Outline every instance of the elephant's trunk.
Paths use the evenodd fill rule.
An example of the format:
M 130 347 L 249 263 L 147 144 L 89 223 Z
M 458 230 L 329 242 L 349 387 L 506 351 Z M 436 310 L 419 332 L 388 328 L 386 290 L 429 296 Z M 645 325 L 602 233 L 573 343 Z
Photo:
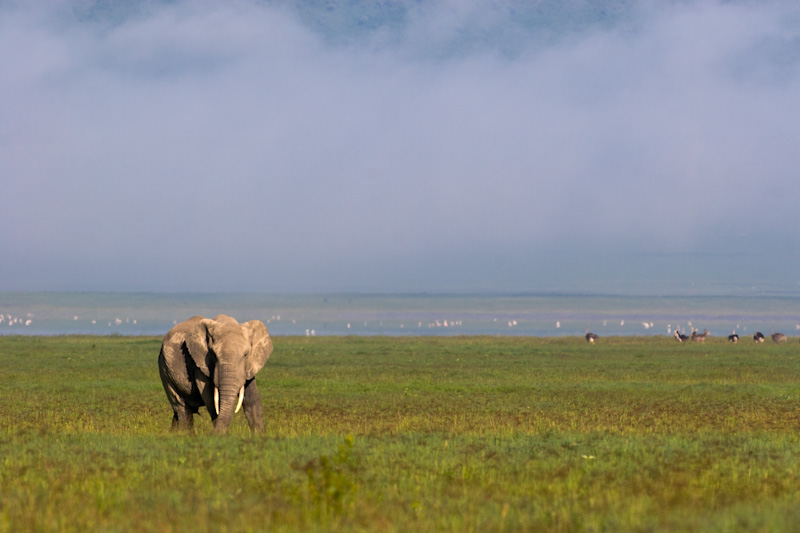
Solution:
M 226 433 L 234 413 L 238 411 L 241 406 L 244 392 L 243 377 L 238 376 L 237 372 L 222 365 L 218 365 L 218 370 L 219 386 L 214 390 L 215 409 L 218 415 L 215 421 L 215 432 L 220 434 Z

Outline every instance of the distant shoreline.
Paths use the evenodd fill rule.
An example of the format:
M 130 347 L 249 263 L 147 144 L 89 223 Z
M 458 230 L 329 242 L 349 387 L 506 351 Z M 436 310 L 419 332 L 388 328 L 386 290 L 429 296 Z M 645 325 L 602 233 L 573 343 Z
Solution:
M 800 296 L 652 296 L 549 294 L 389 294 L 333 293 L 324 294 L 154 293 L 0 292 L 0 335 L 93 335 L 160 336 L 176 323 L 195 315 L 214 316 L 223 312 L 240 320 L 262 319 L 274 335 L 282 336 L 376 336 L 424 336 L 485 335 L 555 337 L 582 336 L 587 328 L 601 336 L 671 335 L 677 327 L 684 333 L 692 328 L 707 329 L 715 336 L 726 336 L 735 330 L 741 335 L 774 330 L 790 335 L 800 329 Z

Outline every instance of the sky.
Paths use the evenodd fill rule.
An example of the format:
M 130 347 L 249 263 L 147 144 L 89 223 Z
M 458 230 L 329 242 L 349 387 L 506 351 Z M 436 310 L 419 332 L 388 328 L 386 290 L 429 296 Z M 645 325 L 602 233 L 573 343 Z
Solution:
M 291 292 L 377 292 L 572 291 L 615 292 L 730 291 L 737 287 L 791 292 L 800 290 L 798 215 L 800 152 L 800 3 L 778 1 L 499 1 L 295 2 L 283 1 L 0 1 L 0 291 Z

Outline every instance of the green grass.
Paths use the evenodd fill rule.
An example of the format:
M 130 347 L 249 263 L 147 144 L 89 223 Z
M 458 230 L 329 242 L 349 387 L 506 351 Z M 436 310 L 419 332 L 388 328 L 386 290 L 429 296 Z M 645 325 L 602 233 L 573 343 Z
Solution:
M 795 531 L 800 521 L 800 349 L 795 338 L 783 345 L 730 344 L 718 337 L 701 344 L 680 345 L 669 337 L 604 338 L 594 347 L 579 338 L 435 337 L 275 337 L 275 351 L 259 377 L 267 430 L 264 436 L 253 437 L 240 413 L 226 437 L 213 436 L 208 416 L 197 416 L 195 435 L 170 432 L 171 413 L 156 370 L 160 339 L 121 337 L 0 337 L 0 531 L 411 531 Z

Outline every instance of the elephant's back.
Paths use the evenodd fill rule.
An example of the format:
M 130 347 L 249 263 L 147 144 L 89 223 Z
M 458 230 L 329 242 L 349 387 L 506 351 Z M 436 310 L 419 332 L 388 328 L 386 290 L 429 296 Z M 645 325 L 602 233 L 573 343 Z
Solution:
M 159 367 L 163 377 L 167 377 L 171 380 L 181 382 L 188 381 L 189 376 L 186 361 L 187 354 L 185 344 L 186 340 L 189 336 L 197 324 L 205 318 L 201 316 L 196 316 L 176 325 L 167 332 L 163 340 L 159 356 Z M 178 377 L 175 375 L 177 371 L 176 369 L 180 369 Z
M 198 323 L 205 319 L 205 317 L 197 315 L 188 319 L 173 326 L 166 334 L 163 343 L 165 344 L 177 335 L 183 334 L 184 338 L 180 342 L 184 341 L 186 336 L 195 328 Z
M 188 355 L 185 342 L 187 335 L 184 331 L 171 331 L 165 337 L 159 354 L 158 363 L 160 376 L 165 386 L 169 386 L 182 395 L 189 395 L 192 391 L 192 381 L 189 366 L 191 359 Z

